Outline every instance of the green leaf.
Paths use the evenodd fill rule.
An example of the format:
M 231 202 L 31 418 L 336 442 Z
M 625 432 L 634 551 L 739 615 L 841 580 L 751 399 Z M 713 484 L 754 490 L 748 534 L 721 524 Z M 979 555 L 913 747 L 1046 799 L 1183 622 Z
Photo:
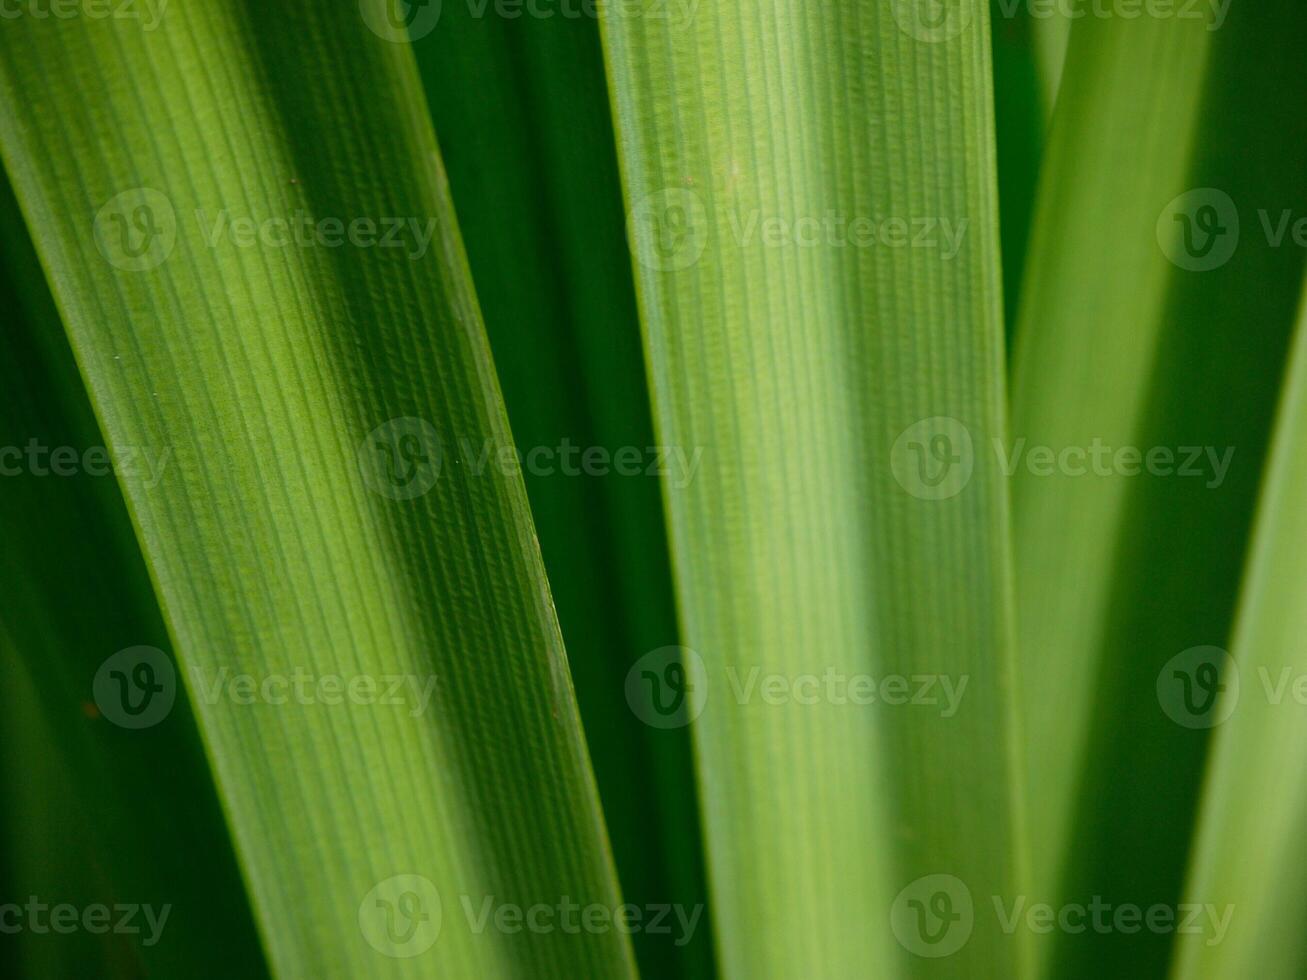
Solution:
M 988 17 L 932 24 L 913 4 L 844 2 L 673 6 L 685 16 L 652 17 L 649 4 L 610 4 L 602 20 L 660 442 L 703 457 L 693 480 L 664 481 L 684 636 L 683 679 L 666 660 L 647 665 L 666 705 L 698 717 L 693 726 L 721 968 L 726 977 L 1022 975 L 1020 942 L 1001 933 L 989 896 L 1016 894 L 1021 841 L 1014 826 L 1006 486 L 991 455 L 979 450 L 1004 433 L 1003 359 Z M 942 705 L 848 702 L 898 675 L 968 680 L 962 701 L 948 718 Z M 972 902 L 972 929 L 946 921 L 944 943 L 968 942 L 948 957 L 913 931 L 918 901 L 959 915 Z M 916 235 L 929 218 L 937 247 L 895 246 L 894 218 Z M 948 458 L 921 478 L 912 444 L 943 447 Z M 955 252 L 943 242 L 939 220 L 966 229 Z M 868 224 L 887 238 L 866 240 Z
M 1154 25 L 1094 24 L 1075 38 L 1053 140 L 1048 147 L 1014 364 L 1013 434 L 1039 446 L 1089 446 L 1095 438 L 1112 448 L 1133 444 L 1148 395 L 1149 369 L 1175 269 L 1157 245 L 1152 227 L 1165 204 L 1185 190 L 1203 72 L 1208 36 L 1202 30 L 1176 31 Z M 1022 686 L 1030 747 L 1028 785 L 1041 787 L 1033 803 L 1031 824 L 1036 893 L 1053 890 L 1075 817 L 1077 784 L 1091 746 L 1089 728 L 1097 701 L 1092 695 L 1102 656 L 1101 620 L 1111 600 L 1116 535 L 1103 533 L 1120 525 L 1129 479 L 1034 477 L 1016 470 L 1014 496 Z M 1143 66 L 1166 63 L 1168 72 L 1139 74 Z M 1129 182 L 1118 176 L 1128 157 L 1133 161 Z
M 1195 19 L 1086 19 L 1075 28 L 1044 170 L 1018 333 L 1011 447 L 1023 696 L 1028 739 L 1035 902 L 1175 907 L 1180 894 L 1207 734 L 1176 719 L 1176 678 L 1164 684 L 1170 662 L 1191 649 L 1226 642 L 1276 391 L 1301 281 L 1302 252 L 1274 245 L 1261 229 L 1261 208 L 1275 216 L 1299 197 L 1307 131 L 1280 89 L 1300 90 L 1307 82 L 1298 55 L 1307 22 L 1299 4 L 1235 6 L 1220 32 Z M 1163 930 L 1053 936 L 1047 973 L 1059 977 L 1165 971 L 1173 936 Z
M 638 905 L 677 904 L 689 914 L 706 903 L 694 780 L 686 730 L 649 727 L 631 710 L 624 690 L 628 673 L 642 655 L 679 642 L 657 472 L 667 465 L 653 435 L 609 105 L 596 20 L 589 15 L 509 18 L 478 13 L 475 4 L 446 3 L 436 27 L 413 45 L 436 126 L 518 452 L 528 463 L 524 477 L 568 653 L 625 899 Z M 700 920 L 688 944 L 679 927 L 663 932 L 640 931 L 632 937 L 643 974 L 653 976 L 703 977 L 712 971 L 711 929 Z
M 29 815 L 16 823 L 6 849 L 20 856 L 28 885 L 3 894 L 53 905 L 82 895 L 78 904 L 127 902 L 150 906 L 162 920 L 160 930 L 78 937 L 104 952 L 99 967 L 55 965 L 66 948 L 23 931 L 16 939 L 29 955 L 54 958 L 28 970 L 34 975 L 218 975 L 266 973 L 247 901 L 212 898 L 243 893 L 231 844 L 191 714 L 183 700 L 162 723 L 143 730 L 123 730 L 99 708 L 95 678 L 118 650 L 142 644 L 166 646 L 166 631 L 107 455 L 64 331 L 10 188 L 0 181 L 0 293 L 9 312 L 0 327 L 6 357 L 0 360 L 0 385 L 7 408 L 0 417 L 0 539 L 0 587 L 5 597 L 0 623 L 5 676 L 18 688 L 4 714 L 20 712 L 2 740 L 30 770 L 10 781 L 5 802 Z M 145 469 L 168 461 L 152 456 L 133 461 Z
M 1303 781 L 1297 778 L 1307 762 L 1307 727 L 1300 680 L 1307 666 L 1300 642 L 1307 624 L 1307 607 L 1300 601 L 1307 575 L 1307 518 L 1300 503 L 1307 490 L 1307 347 L 1301 321 L 1258 510 L 1257 523 L 1229 656 L 1216 647 L 1188 668 L 1199 682 L 1202 667 L 1225 673 L 1213 676 L 1223 693 L 1203 722 L 1217 727 L 1185 901 L 1215 908 L 1229 932 L 1204 931 L 1179 936 L 1175 978 L 1254 976 L 1287 980 L 1302 974 L 1304 952 L 1299 936 L 1307 905 L 1301 874 L 1302 828 L 1307 806 Z
M 500 449 L 511 441 L 417 74 L 407 47 L 393 42 L 381 5 L 300 3 L 199 3 L 164 18 L 156 32 L 119 20 L 13 20 L 0 40 L 0 143 L 110 448 L 170 448 L 174 462 L 156 486 L 127 475 L 123 488 L 198 717 L 273 971 L 282 976 L 624 976 L 633 969 L 628 941 L 620 932 L 512 932 L 476 923 L 482 907 L 620 903 L 556 623 L 519 475 L 493 468 L 478 474 L 459 453 L 462 439 Z M 308 674 L 311 704 L 283 703 L 280 682 Z M 394 249 L 364 223 L 404 218 Z M 393 677 L 404 679 L 403 704 L 378 703 Z M 297 213 L 328 224 L 307 235 Z
M 1051 117 L 1056 104 L 1064 70 L 1072 27 L 1074 22 L 1073 17 L 1068 15 L 1066 4 L 1058 3 L 1045 6 L 1038 0 L 1023 0 L 1019 6 L 1030 21 L 1045 118 Z M 995 0 L 1010 4 L 1013 0 Z M 1036 8 L 1041 12 L 1039 16 L 1034 15 Z

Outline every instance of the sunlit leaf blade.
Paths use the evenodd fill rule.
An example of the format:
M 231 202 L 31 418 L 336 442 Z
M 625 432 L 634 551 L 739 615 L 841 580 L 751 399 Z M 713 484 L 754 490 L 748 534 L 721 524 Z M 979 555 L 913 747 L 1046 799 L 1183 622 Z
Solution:
M 1041 101 L 1047 118 L 1053 114 L 1063 76 L 1071 32 L 1074 21 L 1067 13 L 1067 5 L 1063 3 L 1044 3 L 1039 0 L 994 0 L 1010 9 L 1015 5 L 1022 13 L 1016 16 L 1029 16 L 1035 53 L 1035 58 L 1042 97 Z M 1127 10 L 1126 6 L 1116 9 Z M 1083 6 L 1074 9 L 1085 10 Z
M 1044 172 L 1018 333 L 1012 443 L 1004 452 L 1013 471 L 1021 670 L 1029 745 L 1035 902 L 1176 907 L 1206 747 L 1205 726 L 1189 723 L 1177 658 L 1194 648 L 1226 643 L 1277 387 L 1301 278 L 1302 252 L 1263 233 L 1263 208 L 1274 221 L 1300 197 L 1307 141 L 1300 115 L 1282 92 L 1302 90 L 1303 10 L 1295 4 L 1234 7 L 1220 32 L 1201 19 L 1086 19 L 1075 27 Z M 1051 934 L 1047 975 L 1059 977 L 1164 971 L 1174 930 L 1111 930 Z
M 461 438 L 507 446 L 511 441 L 411 53 L 388 37 L 384 4 L 196 3 L 174 11 L 151 33 L 117 20 L 15 20 L 0 36 L 0 143 L 110 447 L 171 447 L 175 463 L 155 487 L 127 477 L 124 488 L 211 759 L 273 970 L 281 976 L 623 976 L 632 969 L 628 939 L 616 929 L 511 932 L 476 922 L 485 901 L 516 906 L 620 903 L 561 645 L 519 477 L 497 470 L 475 475 L 457 453 Z M 296 211 L 353 229 L 346 245 L 331 224 L 305 240 L 284 224 L 214 234 L 217 219 L 297 220 Z M 299 672 L 340 680 L 311 688 L 316 703 L 280 703 L 285 689 L 262 684 Z M 260 693 L 253 701 L 220 681 L 248 673 Z M 389 218 L 405 218 L 396 248 L 379 245 Z M 394 677 L 406 679 L 399 704 L 379 703 Z
M 1301 601 L 1307 572 L 1307 517 L 1301 503 L 1307 491 L 1307 350 L 1300 322 L 1296 351 L 1286 385 L 1258 512 L 1250 559 L 1230 648 L 1237 675 L 1223 677 L 1210 765 L 1185 899 L 1191 904 L 1228 910 L 1228 932 L 1189 933 L 1179 937 L 1174 978 L 1258 976 L 1276 980 L 1302 976 L 1306 955 L 1299 936 L 1307 909 L 1307 885 L 1302 874 L 1302 832 L 1307 811 L 1307 784 L 1297 776 L 1307 768 L 1307 716 L 1302 678 L 1307 667 L 1302 638 L 1307 630 L 1307 606 Z
M 198 976 L 265 973 L 247 902 L 213 896 L 243 894 L 231 845 L 191 715 L 182 701 L 159 726 L 125 731 L 99 709 L 95 680 L 113 653 L 138 644 L 166 645 L 166 633 L 112 469 L 117 465 L 147 469 L 168 464 L 165 457 L 109 459 L 57 313 L 8 184 L 0 184 L 0 295 L 8 312 L 0 323 L 0 384 L 6 409 L 0 415 L 0 541 L 0 589 L 5 597 L 0 619 L 6 686 L 15 686 L 3 714 L 22 718 L 0 740 L 12 758 L 12 784 L 4 795 L 7 804 L 28 809 L 5 843 L 25 864 L 29 886 L 6 896 L 58 906 L 94 883 L 76 907 L 93 903 L 149 905 L 161 926 L 53 943 L 21 930 L 14 939 L 31 955 L 50 958 L 41 966 L 30 964 L 32 975 L 70 975 L 89 971 L 55 963 L 89 939 L 105 958 L 96 972 L 116 976 L 187 973 Z
M 690 913 L 706 904 L 693 774 L 685 729 L 648 727 L 630 708 L 625 693 L 627 672 L 642 655 L 678 642 L 658 476 L 670 463 L 654 443 L 597 20 L 581 4 L 570 17 L 547 6 L 554 16 L 503 18 L 491 7 L 446 3 L 436 26 L 414 43 L 519 454 L 573 676 L 626 901 L 642 906 L 678 904 Z M 711 930 L 703 915 L 690 938 L 679 928 L 633 935 L 642 971 L 651 976 L 701 976 L 711 970 Z
M 1002 936 L 988 897 L 1016 892 L 1009 712 L 1007 492 L 991 454 L 975 452 L 1005 431 L 988 17 L 934 21 L 911 3 L 750 3 L 674 7 L 682 16 L 655 17 L 643 4 L 607 4 L 602 20 L 660 442 L 703 453 L 698 475 L 685 487 L 665 481 L 679 602 L 688 648 L 684 666 L 705 811 L 706 847 L 720 961 L 726 977 L 1021 975 L 1018 938 Z M 850 704 L 847 686 L 824 694 L 825 684 L 923 674 L 969 685 L 951 718 L 941 704 Z M 895 218 L 920 235 L 922 220 L 934 219 L 932 246 L 849 238 Z M 921 902 L 946 912 L 945 941 L 966 943 L 949 955 L 913 929 Z M 686 691 L 671 665 L 651 665 L 654 698 Z M 943 446 L 941 464 L 919 472 L 912 446 Z M 955 250 L 944 243 L 939 220 L 966 228 Z M 972 929 L 950 927 L 967 901 L 975 902 Z
M 1207 39 L 1204 32 L 1177 33 L 1145 25 L 1095 26 L 1072 52 L 1059 128 L 1048 147 L 1014 364 L 1013 433 L 1043 445 L 1087 445 L 1096 437 L 1112 447 L 1133 444 L 1147 394 L 1147 382 L 1160 319 L 1174 270 L 1151 233 L 1161 207 L 1185 188 Z M 1035 891 L 1054 889 L 1074 812 L 1076 787 L 1085 757 L 1094 700 L 1082 694 L 1093 689 L 1098 669 L 1100 619 L 1110 600 L 1115 542 L 1101 530 L 1119 525 L 1129 484 L 1125 480 L 1028 478 L 1017 471 L 1014 484 L 1019 629 L 1026 730 L 1031 746 L 1045 749 L 1029 752 Z M 1169 70 L 1142 78 L 1154 87 L 1143 98 L 1138 68 L 1158 61 Z M 1121 179 L 1118 167 L 1129 157 L 1134 163 L 1129 182 Z M 1087 220 L 1111 203 L 1113 220 Z M 1116 231 L 1111 247 L 1101 247 L 1104 229 Z

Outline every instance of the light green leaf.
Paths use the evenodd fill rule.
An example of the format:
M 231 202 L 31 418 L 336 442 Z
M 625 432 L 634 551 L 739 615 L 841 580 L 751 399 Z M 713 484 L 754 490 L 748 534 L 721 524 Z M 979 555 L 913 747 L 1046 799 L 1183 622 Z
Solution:
M 1226 643 L 1276 390 L 1301 281 L 1302 252 L 1279 246 L 1262 232 L 1261 210 L 1288 207 L 1298 197 L 1307 145 L 1297 111 L 1277 93 L 1307 84 L 1297 53 L 1307 21 L 1300 5 L 1282 3 L 1236 6 L 1219 33 L 1203 18 L 1087 18 L 1075 27 L 1044 170 L 1017 339 L 1012 444 L 1005 450 L 1013 475 L 1022 688 L 1029 746 L 1035 902 L 1175 907 L 1180 893 L 1207 739 L 1203 727 L 1186 725 L 1171 661 L 1192 649 Z M 1108 933 L 1059 931 L 1051 938 L 1047 974 L 1059 978 L 1166 970 L 1173 932 L 1113 930 Z
M 458 452 L 461 438 L 498 449 L 511 441 L 411 53 L 390 35 L 382 5 L 293 3 L 201 3 L 170 11 L 154 31 L 115 19 L 13 20 L 0 36 L 0 143 L 111 450 L 169 448 L 173 462 L 155 485 L 128 475 L 122 483 L 206 744 L 273 971 L 282 976 L 624 976 L 632 970 L 629 943 L 619 931 L 511 933 L 477 921 L 483 907 L 620 903 L 553 610 L 519 477 L 495 467 L 477 473 Z M 378 703 L 399 677 L 401 704 Z
M 1175 32 L 1146 23 L 1133 25 L 1096 25 L 1076 38 L 1055 136 L 1048 148 L 1014 363 L 1013 436 L 1038 445 L 1088 447 L 1095 438 L 1113 448 L 1133 444 L 1147 401 L 1147 383 L 1174 268 L 1160 249 L 1152 229 L 1163 206 L 1185 189 L 1208 39 L 1202 30 Z M 1031 747 L 1028 785 L 1039 786 L 1031 821 L 1036 891 L 1053 889 L 1074 816 L 1076 784 L 1084 764 L 1095 700 L 1081 695 L 1093 689 L 1103 645 L 1100 632 L 1113 585 L 1114 536 L 1103 532 L 1120 524 L 1130 482 L 1124 478 L 1033 478 L 1018 470 L 1013 483 L 1024 710 Z M 1168 72 L 1139 75 L 1142 65 L 1167 63 Z M 1134 161 L 1129 183 L 1118 178 L 1127 157 Z M 1106 232 L 1114 234 L 1110 248 L 1104 246 Z
M 1028 13 L 1036 9 L 1041 11 L 1040 16 L 1030 15 L 1038 75 L 1046 119 L 1052 116 L 1061 84 L 1074 20 L 1067 12 L 1067 4 L 1061 2 L 1045 6 L 1038 0 L 1022 0 L 1020 7 Z M 1013 0 L 996 0 L 1010 4 Z M 1075 9 L 1085 10 L 1083 6 Z
M 693 717 L 721 969 L 726 977 L 1021 975 L 1020 939 L 1002 934 L 989 896 L 1015 894 L 1021 841 L 1014 827 L 1006 485 L 986 445 L 1004 433 L 1004 395 L 988 17 L 935 22 L 912 3 L 788 2 L 672 6 L 684 16 L 654 17 L 640 4 L 609 4 L 603 25 L 660 442 L 703 458 L 690 482 L 664 481 L 686 652 L 682 663 L 650 662 L 654 698 Z M 938 704 L 898 703 L 893 677 L 932 677 Z M 968 684 L 952 714 L 944 705 L 939 679 Z M 945 912 L 943 922 L 917 920 L 921 908 Z M 940 460 L 914 457 L 924 447 L 941 449 Z
M 1299 938 L 1307 907 L 1307 894 L 1302 873 L 1302 830 L 1307 812 L 1307 785 L 1297 776 L 1307 768 L 1307 717 L 1301 680 L 1307 667 L 1302 640 L 1307 627 L 1307 606 L 1301 601 L 1307 576 L 1307 517 L 1300 502 L 1307 493 L 1307 344 L 1301 322 L 1259 507 L 1256 528 L 1229 657 L 1217 647 L 1188 667 L 1203 696 L 1214 695 L 1213 683 L 1223 691 L 1206 720 L 1217 727 L 1185 901 L 1214 911 L 1224 927 L 1179 935 L 1175 978 L 1252 977 L 1289 980 L 1302 975 L 1304 952 Z

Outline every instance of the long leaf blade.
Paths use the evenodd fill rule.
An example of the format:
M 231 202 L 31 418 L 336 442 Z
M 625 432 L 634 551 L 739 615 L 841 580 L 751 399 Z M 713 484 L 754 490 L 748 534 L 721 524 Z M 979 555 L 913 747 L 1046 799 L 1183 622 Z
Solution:
M 566 667 L 519 476 L 473 473 L 455 450 L 461 439 L 511 444 L 419 84 L 408 49 L 386 36 L 384 4 L 334 5 L 194 3 L 149 33 L 110 19 L 7 23 L 0 60 L 0 141 L 110 445 L 171 446 L 177 463 L 157 487 L 126 481 L 127 496 L 205 736 L 274 971 L 287 976 L 498 975 L 530 968 L 535 976 L 626 975 L 630 945 L 618 931 L 518 933 L 478 928 L 465 907 L 558 905 L 565 899 L 614 908 L 619 901 Z M 251 704 L 216 684 L 230 675 L 282 682 L 300 673 L 378 686 L 313 688 L 327 703 L 283 704 L 278 686 Z M 401 249 L 383 249 L 356 219 L 409 221 Z M 300 237 L 297 212 L 352 227 L 349 249 L 332 249 L 333 225 Z M 410 683 L 406 704 L 377 704 L 387 677 Z M 242 238 L 240 218 L 259 223 L 255 240 Z M 223 213 L 233 230 L 214 234 Z
M 986 444 L 1005 430 L 988 23 L 985 13 L 932 26 L 915 4 L 750 3 L 700 6 L 687 17 L 656 18 L 638 5 L 608 5 L 603 24 L 660 442 L 703 455 L 699 475 L 686 487 L 665 482 L 680 608 L 688 648 L 683 664 L 649 664 L 653 699 L 689 685 L 720 959 L 726 977 L 1020 975 L 1020 951 L 987 913 L 990 895 L 1016 891 L 1011 751 L 1006 488 L 989 456 L 944 471 L 944 495 L 911 474 L 911 443 Z M 928 675 L 970 680 L 961 709 L 947 719 L 930 707 L 857 707 L 819 690 L 826 675 L 840 678 Z M 956 253 L 848 240 L 822 222 L 832 212 L 847 229 L 898 219 L 918 230 L 926 218 L 966 228 Z M 959 915 L 974 895 L 975 917 L 937 948 L 911 933 L 914 902 L 948 903 Z

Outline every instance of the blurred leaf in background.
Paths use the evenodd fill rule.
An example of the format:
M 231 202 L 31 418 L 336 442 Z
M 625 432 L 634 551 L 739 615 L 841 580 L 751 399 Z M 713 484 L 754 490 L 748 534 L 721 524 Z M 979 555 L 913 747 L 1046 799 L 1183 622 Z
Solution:
M 1179 901 L 1206 748 L 1208 726 L 1191 722 L 1180 680 L 1165 673 L 1197 669 L 1200 649 L 1227 644 L 1251 518 L 1301 282 L 1303 252 L 1263 233 L 1262 210 L 1277 216 L 1300 198 L 1307 161 L 1307 124 L 1279 92 L 1305 88 L 1300 50 L 1307 37 L 1307 11 L 1297 3 L 1235 5 L 1219 31 L 1207 19 L 1083 19 L 1074 28 L 1046 159 L 1017 338 L 1012 447 L 1022 673 L 1028 729 L 1036 889 L 1042 900 L 1174 905 Z M 1145 931 L 1056 935 L 1050 976 L 1101 976 L 1104 970 L 1162 975 L 1170 954 L 1170 934 Z M 1049 466 L 1037 459 L 1042 446 L 1070 464 Z

